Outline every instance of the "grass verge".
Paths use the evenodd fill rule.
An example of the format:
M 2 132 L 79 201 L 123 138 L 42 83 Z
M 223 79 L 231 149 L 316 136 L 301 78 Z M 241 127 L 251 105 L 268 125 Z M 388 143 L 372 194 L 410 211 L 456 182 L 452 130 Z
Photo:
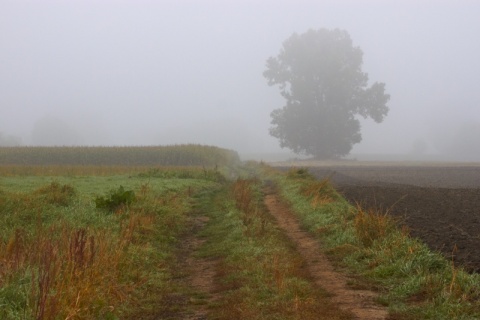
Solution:
M 335 191 L 328 181 L 318 181 L 304 169 L 294 169 L 283 175 L 265 167 L 264 174 L 276 180 L 284 197 L 290 204 L 299 217 L 304 227 L 319 238 L 327 248 L 330 256 L 341 266 L 347 268 L 348 272 L 357 276 L 351 285 L 374 288 L 381 293 L 380 302 L 388 306 L 391 317 L 396 319 L 480 319 L 480 274 L 469 274 L 460 268 L 456 267 L 442 256 L 429 250 L 427 246 L 416 239 L 410 237 L 406 231 L 399 228 L 389 215 L 373 209 L 369 210 L 352 206 Z

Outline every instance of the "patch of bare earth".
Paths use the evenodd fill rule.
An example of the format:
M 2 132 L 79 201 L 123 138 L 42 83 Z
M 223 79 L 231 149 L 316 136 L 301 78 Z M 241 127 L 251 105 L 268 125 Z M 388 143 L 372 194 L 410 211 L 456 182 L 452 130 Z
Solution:
M 324 253 L 319 242 L 308 233 L 301 228 L 297 219 L 287 206 L 273 190 L 269 188 L 266 193 L 265 199 L 265 203 L 269 211 L 275 218 L 279 226 L 296 245 L 299 252 L 305 260 L 309 273 L 315 284 L 333 295 L 332 301 L 338 305 L 342 310 L 348 311 L 354 315 L 354 319 L 367 319 L 371 320 L 382 319 L 387 319 L 388 313 L 386 309 L 374 302 L 377 294 L 371 291 L 365 290 L 356 290 L 351 288 L 347 285 L 348 279 L 345 275 L 335 271 L 332 265 Z
M 210 218 L 200 215 L 196 215 L 192 217 L 191 228 L 181 240 L 179 251 L 177 255 L 178 271 L 183 276 L 182 281 L 184 285 L 190 288 L 191 296 L 186 303 L 187 308 L 175 316 L 179 319 L 196 320 L 208 319 L 208 308 L 209 304 L 217 300 L 218 296 L 215 292 L 215 283 L 216 267 L 218 260 L 199 257 L 196 253 L 206 240 L 197 235 L 203 228 Z

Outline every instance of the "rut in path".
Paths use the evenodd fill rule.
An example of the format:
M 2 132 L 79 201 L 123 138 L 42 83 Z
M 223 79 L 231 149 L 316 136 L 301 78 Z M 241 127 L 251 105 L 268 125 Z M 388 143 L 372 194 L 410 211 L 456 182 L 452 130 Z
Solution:
M 177 318 L 187 320 L 203 320 L 208 318 L 208 305 L 219 298 L 215 291 L 215 278 L 217 261 L 212 259 L 197 257 L 196 253 L 205 241 L 198 236 L 199 230 L 200 232 L 208 221 L 208 217 L 201 215 L 196 215 L 192 217 L 191 228 L 182 241 L 181 248 L 182 248 L 178 254 L 178 269 L 182 271 L 185 275 L 184 281 L 188 287 L 194 290 L 197 295 L 197 298 L 190 298 L 186 305 L 189 305 L 188 311 L 184 311 L 181 315 L 177 315 Z
M 300 225 L 296 217 L 292 213 L 286 204 L 283 203 L 272 185 L 265 188 L 265 197 L 264 201 L 269 211 L 275 218 L 279 226 L 296 245 L 299 252 L 305 260 L 309 272 L 316 285 L 324 289 L 333 295 L 332 300 L 335 303 L 342 309 L 350 312 L 354 315 L 355 319 L 363 319 L 374 320 L 387 319 L 388 313 L 385 308 L 374 303 L 374 299 L 377 297 L 376 293 L 366 290 L 355 290 L 348 287 L 347 282 L 347 278 L 343 275 L 335 271 L 328 259 L 322 251 L 322 249 L 318 241 L 305 231 L 301 229 Z

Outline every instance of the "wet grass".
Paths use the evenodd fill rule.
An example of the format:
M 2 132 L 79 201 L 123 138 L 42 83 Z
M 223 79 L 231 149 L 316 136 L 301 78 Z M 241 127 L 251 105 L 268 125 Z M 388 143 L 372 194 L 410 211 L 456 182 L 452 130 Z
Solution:
M 360 206 L 352 206 L 339 196 L 327 181 L 317 181 L 303 169 L 296 169 L 282 175 L 265 167 L 264 174 L 275 178 L 281 187 L 282 193 L 299 217 L 304 227 L 317 236 L 328 249 L 329 254 L 339 267 L 346 268 L 347 272 L 353 275 L 352 286 L 365 287 L 379 291 L 381 295 L 379 301 L 389 307 L 390 315 L 395 319 L 480 319 L 480 275 L 470 274 L 455 266 L 438 253 L 430 251 L 426 245 L 408 235 L 387 213 L 374 209 L 365 209 Z
M 226 190 L 218 194 L 213 202 L 216 210 L 210 212 L 210 222 L 203 234 L 207 241 L 202 253 L 206 257 L 218 259 L 216 291 L 222 297 L 210 306 L 212 319 L 350 319 L 350 316 L 331 303 L 326 292 L 312 286 L 304 267 L 304 262 L 289 239 L 277 228 L 272 216 L 268 213 L 263 203 L 262 184 L 258 179 L 238 179 L 232 186 L 230 190 Z
M 60 176 L 10 175 L 1 177 L 0 204 L 0 319 L 119 319 L 155 318 L 172 308 L 171 297 L 182 293 L 186 289 L 172 285 L 171 279 L 175 268 L 170 262 L 180 234 L 187 224 L 187 214 L 191 208 L 194 196 L 200 191 L 217 187 L 218 183 L 209 177 L 197 178 L 179 178 L 172 174 L 170 178 L 138 174 L 135 170 L 130 174 L 95 176 Z M 112 190 L 117 190 L 120 185 L 135 194 L 135 201 L 111 211 L 95 208 L 95 197 L 102 196 Z
M 193 308 L 195 300 L 208 305 L 211 319 L 349 319 L 348 315 L 330 303 L 328 294 L 312 285 L 302 259 L 291 242 L 279 229 L 263 203 L 264 183 L 258 179 L 247 178 L 229 182 L 215 169 L 196 168 L 167 170 L 156 168 L 127 171 L 89 169 L 91 173 L 73 168 L 65 175 L 58 167 L 48 174 L 14 173 L 0 175 L 0 319 L 149 319 L 166 318 L 185 313 L 184 307 Z M 480 277 L 464 272 L 398 227 L 385 212 L 351 205 L 338 194 L 327 181 L 317 181 L 305 170 L 292 171 L 284 175 L 265 167 L 259 177 L 276 181 L 284 198 L 288 200 L 304 226 L 321 241 L 336 264 L 352 275 L 351 286 L 378 290 L 381 294 L 379 302 L 389 307 L 393 319 L 480 319 Z M 219 296 L 213 301 L 177 280 L 178 272 L 174 257 L 181 237 L 187 228 L 191 210 L 199 210 L 210 218 L 200 236 L 207 240 L 198 255 L 216 261 L 215 293 Z M 136 194 L 134 200 L 111 211 L 96 208 L 95 199 L 121 187 Z M 250 164 L 236 171 L 249 176 L 259 172 L 260 165 Z

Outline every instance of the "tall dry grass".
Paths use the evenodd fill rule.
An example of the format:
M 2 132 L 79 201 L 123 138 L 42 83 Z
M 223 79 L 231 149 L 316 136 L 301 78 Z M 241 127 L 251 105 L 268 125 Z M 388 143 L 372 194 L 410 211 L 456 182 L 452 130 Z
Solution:
M 356 214 L 354 220 L 354 228 L 357 237 L 364 247 L 370 247 L 374 241 L 384 239 L 396 229 L 396 225 L 392 217 L 388 213 L 382 212 L 374 208 L 365 209 L 358 205 L 357 206 Z
M 15 193 L 1 192 L 0 200 L 0 248 L 0 319 L 11 319 L 19 317 L 38 319 L 93 319 L 124 318 L 134 311 L 142 314 L 142 299 L 147 296 L 155 297 L 159 308 L 163 308 L 162 299 L 173 290 L 168 288 L 167 280 L 158 275 L 166 272 L 168 253 L 175 241 L 175 236 L 182 228 L 190 203 L 188 199 L 196 191 L 182 186 L 177 192 L 172 185 L 169 191 L 161 196 L 152 191 L 146 183 L 139 188 L 136 202 L 130 206 L 122 207 L 114 213 L 97 210 L 86 202 L 78 199 L 74 188 L 54 182 L 29 193 Z
M 17 229 L 11 237 L 6 245 L 0 245 L 0 259 L 3 263 L 2 274 L 2 282 L 7 282 L 18 273 L 30 273 L 31 279 L 31 291 L 29 295 L 29 303 L 34 312 L 35 319 L 74 318 L 93 318 L 104 317 L 127 298 L 137 284 L 123 284 L 119 280 L 124 273 L 128 273 L 128 247 L 132 244 L 133 234 L 145 223 L 139 222 L 138 216 L 132 216 L 125 223 L 118 238 L 113 237 L 109 232 L 89 230 L 82 228 L 78 229 L 70 225 L 63 224 L 40 230 L 29 230 L 33 235 L 27 236 L 27 230 Z
M 330 181 L 328 178 L 318 181 L 314 180 L 304 184 L 300 189 L 301 194 L 310 199 L 310 202 L 313 207 L 318 207 L 326 204 L 335 202 L 339 198 L 338 194 L 335 189 L 331 186 Z

